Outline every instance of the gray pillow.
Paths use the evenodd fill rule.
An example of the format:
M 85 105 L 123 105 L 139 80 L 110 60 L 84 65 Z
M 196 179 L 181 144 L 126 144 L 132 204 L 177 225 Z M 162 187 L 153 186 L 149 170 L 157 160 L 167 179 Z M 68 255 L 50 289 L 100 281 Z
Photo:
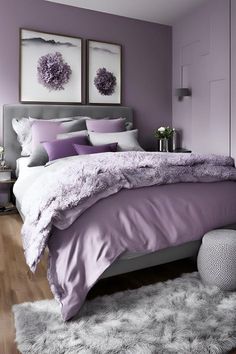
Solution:
M 66 139 L 68 138 L 80 136 L 87 136 L 88 138 L 88 134 L 87 130 L 81 130 L 83 131 L 78 131 L 66 133 L 58 134 L 57 137 L 58 140 Z
M 63 128 L 63 132 L 66 133 L 80 131 L 86 130 L 86 120 L 90 119 L 87 117 L 78 117 L 78 118 L 71 121 L 61 123 L 61 125 Z
M 30 160 L 28 164 L 28 167 L 42 166 L 46 164 L 48 161 L 49 160 L 48 155 L 45 149 L 42 144 L 38 144 L 36 148 L 33 151 L 30 157 Z
M 103 133 L 89 132 L 89 139 L 92 145 L 96 145 L 94 146 L 113 143 L 118 143 L 118 147 L 117 151 L 143 151 L 142 147 L 139 144 L 137 140 L 138 136 L 138 130 L 136 129 L 137 130 L 132 130 L 128 131 L 112 133 Z

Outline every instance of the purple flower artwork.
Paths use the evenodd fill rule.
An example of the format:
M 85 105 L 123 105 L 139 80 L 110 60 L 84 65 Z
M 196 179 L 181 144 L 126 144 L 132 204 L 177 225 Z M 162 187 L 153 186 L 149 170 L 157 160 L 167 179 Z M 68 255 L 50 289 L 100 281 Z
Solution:
M 40 57 L 38 61 L 37 69 L 38 81 L 41 84 L 50 91 L 64 90 L 64 85 L 68 83 L 71 76 L 72 72 L 70 65 L 64 61 L 62 54 L 59 51 L 54 53 L 49 53 Z
M 115 91 L 116 85 L 117 85 L 117 81 L 115 75 L 111 72 L 107 71 L 107 69 L 105 68 L 99 68 L 94 79 L 94 84 L 101 95 L 107 96 L 111 96 Z

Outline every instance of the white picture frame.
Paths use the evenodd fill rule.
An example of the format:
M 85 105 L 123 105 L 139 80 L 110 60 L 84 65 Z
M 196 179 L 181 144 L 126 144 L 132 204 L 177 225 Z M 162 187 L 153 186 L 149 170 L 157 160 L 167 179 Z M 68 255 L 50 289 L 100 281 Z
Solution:
M 83 99 L 82 85 L 83 77 L 82 63 L 83 53 L 83 46 L 81 38 L 32 30 L 21 28 L 20 31 L 20 73 L 19 96 L 20 102 L 25 103 L 40 103 L 73 104 L 81 104 Z

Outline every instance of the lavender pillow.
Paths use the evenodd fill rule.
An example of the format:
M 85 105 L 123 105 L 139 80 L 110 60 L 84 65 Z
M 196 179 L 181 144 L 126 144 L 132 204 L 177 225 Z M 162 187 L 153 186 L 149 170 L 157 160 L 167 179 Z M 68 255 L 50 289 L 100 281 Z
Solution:
M 67 138 L 69 139 L 56 140 L 47 142 L 43 142 L 42 144 L 46 151 L 48 155 L 49 161 L 55 160 L 61 158 L 76 155 L 75 144 L 79 144 L 79 146 L 87 145 L 89 142 L 88 143 L 88 138 L 84 136 L 76 136 L 78 137 Z
M 33 150 L 43 141 L 51 141 L 56 139 L 57 135 L 63 132 L 63 128 L 59 122 L 46 121 L 40 120 L 41 121 L 37 121 L 33 122 L 32 127 L 32 150 Z
M 62 132 L 62 128 L 59 122 L 55 122 L 45 121 L 39 120 L 41 121 L 35 121 L 32 125 L 32 151 L 28 165 L 28 167 L 33 167 L 43 165 L 48 161 L 48 157 L 46 152 L 44 148 L 41 144 L 41 142 L 46 141 L 51 141 L 56 139 L 57 135 L 58 134 Z
M 117 143 L 110 143 L 112 144 L 107 144 L 98 146 L 82 145 L 74 144 L 74 147 L 77 153 L 77 154 L 81 155 L 90 154 L 100 153 L 109 152 L 116 152 L 117 150 Z
M 121 132 L 126 130 L 125 122 L 126 122 L 125 118 L 118 118 L 116 119 L 91 119 L 86 121 L 86 124 L 88 131 L 96 132 L 100 133 L 104 133 Z

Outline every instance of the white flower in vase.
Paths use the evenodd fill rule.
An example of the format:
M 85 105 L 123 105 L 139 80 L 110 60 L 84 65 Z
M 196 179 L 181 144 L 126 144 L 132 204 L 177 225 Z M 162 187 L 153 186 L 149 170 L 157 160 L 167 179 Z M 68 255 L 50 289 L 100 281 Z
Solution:
M 2 146 L 0 146 L 0 168 L 4 168 L 5 167 L 4 154 L 4 147 Z
M 154 131 L 154 135 L 158 140 L 159 147 L 159 151 L 168 152 L 169 150 L 169 139 L 172 137 L 173 133 L 173 128 L 171 128 L 168 126 L 166 127 L 160 127 Z
M 159 128 L 158 129 L 159 132 L 164 132 L 166 128 L 165 127 L 161 127 Z

